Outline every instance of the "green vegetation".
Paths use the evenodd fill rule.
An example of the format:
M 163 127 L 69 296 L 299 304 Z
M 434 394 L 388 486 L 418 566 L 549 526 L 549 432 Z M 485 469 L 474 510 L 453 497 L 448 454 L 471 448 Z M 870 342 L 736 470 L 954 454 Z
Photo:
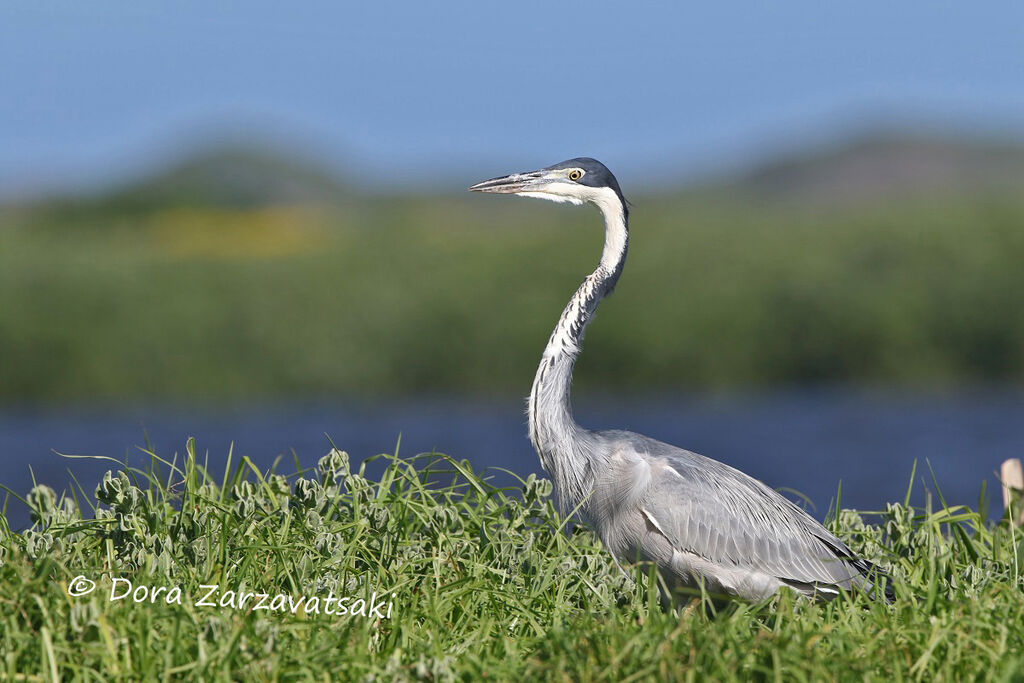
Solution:
M 856 512 L 843 511 L 827 523 L 859 553 L 892 569 L 898 599 L 890 606 L 853 594 L 828 604 L 814 604 L 785 592 L 765 606 L 734 605 L 670 611 L 659 606 L 652 572 L 637 566 L 631 580 L 620 573 L 590 533 L 581 529 L 567 536 L 549 498 L 551 483 L 531 478 L 516 490 L 498 490 L 462 463 L 441 458 L 431 469 L 393 458 L 378 482 L 349 471 L 348 456 L 332 450 L 314 470 L 291 478 L 257 471 L 245 460 L 216 477 L 197 463 L 192 443 L 178 468 L 154 455 L 151 470 L 112 472 L 91 495 L 81 490 L 71 499 L 39 486 L 28 495 L 36 524 L 20 535 L 0 521 L 0 667 L 6 680 L 353 680 L 695 680 L 1019 680 L 1024 674 L 1024 547 L 1020 530 L 959 507 L 924 512 L 894 503 L 867 525 Z M 352 596 L 346 606 L 368 616 L 327 614 L 328 597 Z M 258 595 L 238 607 L 246 592 L 268 594 L 267 607 L 291 597 L 296 607 L 256 610 Z M 373 600 L 373 593 L 392 604 L 390 616 L 354 600 Z M 97 582 L 95 591 L 75 598 L 67 592 L 88 586 L 78 576 Z M 136 598 L 109 599 L 116 577 L 115 595 L 125 595 L 129 580 Z
M 462 195 L 387 197 L 353 193 L 314 166 L 236 150 L 199 158 L 134 186 L 102 197 L 0 208 L 0 403 L 152 399 L 215 400 L 445 392 L 525 394 L 540 350 L 565 301 L 597 260 L 603 237 L 596 212 L 516 199 Z M 968 383 L 1024 383 L 1024 195 L 1016 191 L 1024 158 L 1020 147 L 903 142 L 889 139 L 765 167 L 734 184 L 635 199 L 628 271 L 591 330 L 576 380 L 581 389 L 669 391 L 837 382 L 939 388 Z
M 540 350 L 565 301 L 596 261 L 602 240 L 597 214 L 512 198 L 355 198 L 338 204 L 255 207 L 88 205 L 0 212 L 0 401 L 264 398 L 423 392 L 525 393 Z M 576 381 L 582 389 L 676 390 L 823 382 L 885 383 L 934 388 L 962 382 L 1024 381 L 1024 197 L 932 198 L 865 208 L 842 206 L 804 208 L 736 195 L 697 195 L 636 199 L 630 260 L 620 286 L 590 331 Z

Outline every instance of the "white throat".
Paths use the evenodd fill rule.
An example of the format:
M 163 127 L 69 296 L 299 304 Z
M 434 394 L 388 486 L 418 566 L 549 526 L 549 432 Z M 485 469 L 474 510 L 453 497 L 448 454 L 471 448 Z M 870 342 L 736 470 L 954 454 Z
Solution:
M 601 464 L 591 462 L 592 456 L 585 447 L 586 440 L 579 437 L 588 433 L 575 422 L 571 405 L 570 388 L 573 367 L 580 350 L 585 327 L 592 318 L 600 301 L 614 288 L 624 265 L 628 244 L 628 230 L 624 208 L 617 194 L 609 188 L 584 188 L 589 191 L 584 199 L 597 205 L 603 215 L 605 223 L 605 240 L 600 264 L 582 283 L 563 311 L 544 351 L 535 379 L 528 406 L 530 437 L 544 468 L 553 479 L 562 505 L 573 506 L 587 495 L 582 474 Z M 546 195 L 542 198 L 561 201 Z

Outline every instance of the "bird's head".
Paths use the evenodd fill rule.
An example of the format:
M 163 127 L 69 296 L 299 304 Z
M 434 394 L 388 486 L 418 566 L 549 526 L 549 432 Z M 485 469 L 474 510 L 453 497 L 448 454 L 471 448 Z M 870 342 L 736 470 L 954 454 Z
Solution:
M 605 210 L 613 206 L 620 207 L 625 215 L 627 206 L 616 178 L 600 161 L 586 157 L 572 159 L 535 171 L 517 173 L 484 181 L 469 187 L 469 191 L 489 193 L 514 194 L 520 196 L 540 198 L 558 202 L 567 202 L 578 205 L 590 201 Z

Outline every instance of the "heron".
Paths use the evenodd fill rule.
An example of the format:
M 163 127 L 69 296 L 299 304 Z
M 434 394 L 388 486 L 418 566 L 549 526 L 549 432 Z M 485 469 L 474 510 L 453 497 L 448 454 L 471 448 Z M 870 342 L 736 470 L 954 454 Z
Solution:
M 615 177 L 606 166 L 593 158 L 579 157 L 537 170 L 493 178 L 468 187 L 473 192 L 516 195 L 578 205 L 593 203 L 603 216 L 605 232 L 600 264 L 583 281 L 565 307 L 545 347 L 528 400 L 528 435 L 553 485 L 562 509 L 578 510 L 616 562 L 644 561 L 656 564 L 671 595 L 700 592 L 757 603 L 768 599 L 784 586 L 817 600 L 830 600 L 842 592 L 857 589 L 874 593 L 880 570 L 861 558 L 803 509 L 762 482 L 724 463 L 634 432 L 619 430 L 588 430 L 575 421 L 570 394 L 571 379 L 586 328 L 602 300 L 612 293 L 623 271 L 629 243 L 629 206 Z

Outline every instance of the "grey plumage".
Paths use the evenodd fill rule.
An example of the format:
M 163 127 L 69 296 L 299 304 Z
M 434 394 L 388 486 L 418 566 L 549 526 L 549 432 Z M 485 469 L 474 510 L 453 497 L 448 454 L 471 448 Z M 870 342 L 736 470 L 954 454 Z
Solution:
M 628 207 L 617 181 L 604 165 L 591 158 L 576 158 L 543 169 L 496 178 L 471 186 L 472 191 L 520 195 L 576 204 L 594 203 L 605 219 L 605 242 L 599 266 L 584 280 L 563 311 L 544 351 L 529 399 L 529 432 L 542 464 L 551 477 L 564 510 L 578 508 L 616 559 L 629 562 L 639 559 L 655 562 L 673 587 L 696 588 L 702 584 L 707 591 L 754 601 L 767 598 L 784 585 L 813 597 L 834 597 L 841 589 L 868 588 L 876 571 L 808 514 L 769 487 L 739 471 L 715 460 L 627 431 L 591 431 L 575 423 L 570 400 L 571 375 L 585 329 L 601 300 L 612 292 L 622 272 L 628 249 Z

